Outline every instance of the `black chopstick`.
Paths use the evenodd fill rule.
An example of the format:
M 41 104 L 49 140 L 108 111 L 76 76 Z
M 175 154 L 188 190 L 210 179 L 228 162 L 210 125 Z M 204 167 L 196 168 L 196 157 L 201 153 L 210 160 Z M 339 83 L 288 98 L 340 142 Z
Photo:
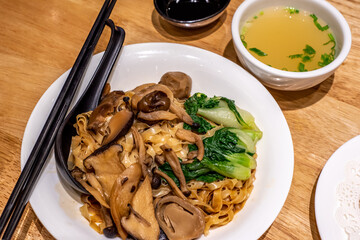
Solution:
M 104 4 L 74 64 L 48 118 L 38 138 L 22 172 L 4 209 L 0 219 L 0 237 L 7 223 L 7 228 L 2 239 L 10 239 L 23 212 L 31 192 L 36 183 L 36 179 L 39 177 L 41 170 L 45 163 L 48 155 L 51 149 L 55 139 L 56 133 L 67 112 L 77 88 L 89 62 L 93 51 L 100 37 L 105 25 L 105 21 L 109 16 L 115 4 L 116 0 L 105 0 Z M 11 217 L 9 222 L 10 215 Z

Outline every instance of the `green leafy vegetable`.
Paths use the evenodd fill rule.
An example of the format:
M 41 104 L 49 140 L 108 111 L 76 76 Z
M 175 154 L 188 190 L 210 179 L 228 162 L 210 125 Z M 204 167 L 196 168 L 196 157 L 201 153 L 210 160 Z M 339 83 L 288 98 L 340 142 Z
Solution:
M 332 48 L 335 48 L 336 44 L 336 42 L 334 36 L 330 33 L 329 32 L 328 36 L 330 40 L 322 45 L 328 45 L 326 44 L 333 43 L 334 44 Z
M 303 54 L 295 54 L 293 55 L 289 55 L 289 58 L 293 59 L 298 58 L 302 58 Z
M 291 14 L 296 14 L 294 13 L 298 14 L 299 12 L 299 10 L 294 8 L 295 7 L 288 7 L 284 9 L 289 12 Z
M 305 65 L 303 63 L 299 63 L 298 68 L 299 72 L 306 72 L 309 71 L 305 69 Z
M 321 55 L 321 60 L 323 61 L 318 62 L 318 65 L 321 67 L 323 67 L 329 64 L 334 60 L 334 56 L 330 54 L 325 54 L 327 53 Z
M 207 167 L 201 162 L 197 160 L 195 160 L 191 163 L 187 164 L 181 164 L 181 168 L 184 174 L 186 181 L 194 180 L 208 182 L 213 182 L 215 181 L 224 179 L 224 176 L 217 173 L 213 171 L 209 168 Z M 166 173 L 178 186 L 180 185 L 179 181 L 173 172 L 169 163 L 166 162 L 166 163 L 161 166 L 160 165 L 160 170 Z
M 267 56 L 267 54 L 260 50 L 256 48 L 250 48 L 249 50 L 254 52 L 255 53 L 259 56 Z
M 210 182 L 229 177 L 241 180 L 245 180 L 249 178 L 251 174 L 251 170 L 256 168 L 257 162 L 252 156 L 255 152 L 255 146 L 257 142 L 262 136 L 262 132 L 248 129 L 223 128 L 216 131 L 212 137 L 206 138 L 203 140 L 205 151 L 204 159 L 201 162 L 195 159 L 192 163 L 180 165 L 187 181 L 194 179 L 200 181 Z M 160 167 L 160 168 L 178 184 L 178 180 L 173 173 L 170 164 L 166 163 Z M 188 145 L 190 151 L 197 149 L 195 145 Z
M 192 115 L 189 116 L 193 119 L 193 120 L 198 126 L 199 127 L 194 127 L 189 125 L 185 123 L 184 122 L 183 128 L 189 130 L 197 131 L 199 133 L 205 133 L 209 130 L 215 127 L 213 126 L 207 121 L 205 119 L 194 114 Z
M 234 132 L 227 128 L 223 128 L 215 132 L 215 134 L 211 137 L 204 139 L 205 154 L 201 164 L 203 164 L 210 169 L 218 173 L 227 177 L 236 178 L 241 180 L 245 180 L 249 178 L 251 173 L 251 169 L 256 168 L 256 160 L 250 155 L 245 151 L 247 151 L 246 147 L 243 143 Z
M 228 127 L 245 128 L 258 130 L 258 129 L 254 121 L 254 117 L 248 112 L 244 110 L 237 108 L 233 100 L 228 99 L 223 97 L 218 97 L 208 98 L 205 94 L 201 93 L 196 93 L 186 101 L 184 105 L 187 112 L 193 119 L 194 121 L 204 125 L 205 130 L 213 128 L 210 124 L 206 126 L 206 122 L 203 118 L 198 119 L 197 115 L 204 117 L 209 120 L 218 124 L 222 124 L 223 126 Z M 186 129 L 191 129 L 191 127 L 184 124 Z
M 212 170 L 215 171 L 220 174 L 231 178 L 235 178 L 241 180 L 247 180 L 251 175 L 251 169 L 240 164 L 235 162 L 223 161 L 215 161 L 206 157 L 202 160 L 203 165 L 204 164 Z
M 198 111 L 198 114 L 218 124 L 222 124 L 223 126 L 230 127 L 243 128 L 240 121 L 240 124 L 232 111 L 230 109 L 225 101 L 221 100 L 218 106 L 214 108 L 208 109 L 204 109 L 200 108 Z
M 315 25 L 320 31 L 324 31 L 330 28 L 329 27 L 328 25 L 322 26 L 318 23 L 318 17 L 314 14 L 310 14 L 310 17 L 314 18 L 313 19 L 313 21 Z
M 305 62 L 303 63 L 311 61 L 311 57 L 307 55 L 302 57 L 302 62 Z
M 243 119 L 240 114 L 237 110 L 234 100 L 231 100 L 227 98 L 223 97 L 222 96 L 221 100 L 226 102 L 230 111 L 232 111 L 236 118 L 238 122 L 241 126 L 245 127 L 249 127 L 245 121 Z
M 247 111 L 237 108 L 233 100 L 223 97 L 214 97 L 210 98 L 206 95 L 202 93 L 196 93 L 184 103 L 187 113 L 193 118 L 195 122 L 199 121 L 202 128 L 207 125 L 200 121 L 208 122 L 199 116 L 205 117 L 209 120 L 225 127 L 215 132 L 213 136 L 203 140 L 205 151 L 203 161 L 195 161 L 190 164 L 184 164 L 182 167 L 186 180 L 197 179 L 202 179 L 208 181 L 215 179 L 219 179 L 219 174 L 223 176 L 244 180 L 249 178 L 251 174 L 251 170 L 256 167 L 256 160 L 252 157 L 255 153 L 255 146 L 258 140 L 262 138 L 262 133 L 258 128 L 255 123 L 254 117 Z M 189 151 L 193 151 L 198 148 L 194 145 L 188 145 Z M 164 171 L 171 171 L 171 169 L 166 169 L 166 165 L 160 168 Z M 191 129 L 191 126 L 184 124 L 184 128 Z M 168 174 L 170 177 L 175 176 Z M 200 128 L 197 130 L 200 132 Z M 208 129 L 204 129 L 206 132 Z
M 304 48 L 303 50 L 304 54 L 313 55 L 317 52 L 311 47 L 311 46 L 306 44 L 305 50 Z
M 206 95 L 202 93 L 196 93 L 189 98 L 188 98 L 184 104 L 186 110 L 189 115 L 191 115 L 196 114 L 199 108 L 212 108 L 217 106 L 218 104 L 219 106 L 219 99 L 218 97 L 208 98 L 207 95 Z
M 336 42 L 334 37 L 330 32 L 328 35 L 330 40 L 322 45 L 326 45 L 332 43 L 333 43 L 333 47 L 332 45 L 330 54 L 326 54 L 326 53 L 321 55 L 321 61 L 317 64 L 321 67 L 323 67 L 331 63 L 335 58 L 335 52 Z
M 219 180 L 223 180 L 224 178 L 225 177 L 220 174 L 214 172 L 210 172 L 212 173 L 209 173 L 205 175 L 201 175 L 196 178 L 197 181 L 201 181 L 209 183 Z
M 291 55 L 288 57 L 292 59 L 301 58 L 301 61 L 298 66 L 298 70 L 301 72 L 308 71 L 305 69 L 305 65 L 302 63 L 310 62 L 315 55 L 316 53 L 315 49 L 310 46 L 311 45 L 306 44 L 305 48 L 303 50 L 303 54 L 297 54 Z
M 238 139 L 237 144 L 244 147 L 246 152 L 251 155 L 255 154 L 256 150 L 256 144 L 262 137 L 262 132 L 260 131 L 247 129 L 227 128 L 225 128 L 229 131 L 235 134 Z
M 201 93 L 196 93 L 189 98 L 188 98 L 184 104 L 184 106 L 186 110 L 189 115 L 196 114 L 198 110 L 199 107 L 203 105 L 207 98 L 207 97 L 205 94 Z
M 216 106 L 220 103 L 218 99 L 214 97 L 209 99 L 205 94 L 201 93 L 196 93 L 188 99 L 187 100 L 184 104 L 187 113 L 188 113 L 195 123 L 197 123 L 199 127 L 195 128 L 185 123 L 184 125 L 184 129 L 198 131 L 196 132 L 202 133 L 206 133 L 206 132 L 214 127 L 211 124 L 201 117 L 197 116 L 196 113 L 197 113 L 199 108 L 204 108 L 204 109 L 217 107 Z
M 246 49 L 247 47 L 247 42 L 245 40 L 245 36 L 242 34 L 241 33 L 240 37 L 243 44 Z
M 194 144 L 189 144 L 188 146 L 188 150 L 189 152 L 193 151 L 198 150 L 197 146 Z

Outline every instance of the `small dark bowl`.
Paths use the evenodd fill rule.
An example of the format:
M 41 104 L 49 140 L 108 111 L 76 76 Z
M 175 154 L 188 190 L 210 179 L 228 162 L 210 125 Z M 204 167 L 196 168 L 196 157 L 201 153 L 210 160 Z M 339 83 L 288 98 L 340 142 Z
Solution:
M 218 19 L 224 12 L 230 1 L 231 0 L 154 0 L 155 9 L 164 20 L 169 23 L 176 26 L 186 28 L 195 28 L 202 27 L 211 23 Z

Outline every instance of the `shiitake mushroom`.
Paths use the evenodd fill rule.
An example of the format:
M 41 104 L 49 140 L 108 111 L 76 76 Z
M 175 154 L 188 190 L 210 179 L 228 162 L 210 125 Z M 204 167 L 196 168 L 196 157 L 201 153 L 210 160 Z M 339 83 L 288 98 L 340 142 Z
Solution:
M 170 105 L 170 100 L 164 92 L 160 91 L 153 91 L 146 95 L 138 102 L 137 107 L 138 110 L 143 112 L 148 113 L 161 110 L 166 111 L 169 109 Z
M 179 99 L 184 99 L 188 97 L 189 97 L 192 86 L 192 81 L 191 77 L 186 74 L 182 72 L 167 72 L 162 76 L 160 81 L 159 84 L 162 84 L 166 86 L 173 92 L 174 96 L 175 97 Z

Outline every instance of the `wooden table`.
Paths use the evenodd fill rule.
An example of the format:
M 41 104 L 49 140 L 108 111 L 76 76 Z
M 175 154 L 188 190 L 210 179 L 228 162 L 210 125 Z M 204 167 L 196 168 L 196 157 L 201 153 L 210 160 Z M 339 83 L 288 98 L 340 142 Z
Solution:
M 103 0 L 0 0 L 0 175 L 0 210 L 2 211 L 20 173 L 20 153 L 22 138 L 27 121 L 36 103 L 49 86 L 64 72 L 71 67 L 102 5 Z M 360 133 L 360 0 L 331 0 L 330 2 L 344 15 L 350 26 L 353 38 L 352 48 L 347 59 L 335 74 L 318 86 L 300 92 L 285 92 L 268 89 L 280 106 L 288 122 L 292 135 L 295 154 L 295 166 L 292 186 L 284 206 L 273 224 L 264 234 L 261 239 L 319 239 L 314 212 L 314 196 L 317 180 L 323 166 L 334 151 L 348 140 Z M 242 1 L 232 0 L 226 12 L 219 21 L 208 27 L 192 31 L 175 28 L 161 21 L 151 0 L 119 0 L 113 11 L 111 18 L 119 25 L 124 27 L 127 33 L 125 45 L 146 42 L 173 42 L 195 46 L 214 52 L 239 64 L 233 46 L 231 34 L 231 20 L 235 10 Z M 15 239 L 49 239 L 53 238 L 37 218 L 29 204 L 14 235 Z M 95 52 L 99 52 L 105 49 L 110 32 L 106 31 Z

